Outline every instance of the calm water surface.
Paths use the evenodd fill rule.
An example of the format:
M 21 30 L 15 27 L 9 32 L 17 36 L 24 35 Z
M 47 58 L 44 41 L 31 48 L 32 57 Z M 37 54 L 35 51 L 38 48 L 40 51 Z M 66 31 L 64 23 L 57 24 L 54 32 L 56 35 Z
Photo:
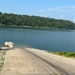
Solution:
M 3 46 L 4 42 L 7 41 L 11 41 L 15 43 L 15 46 L 19 47 L 17 46 L 24 47 L 30 47 L 39 49 L 43 50 L 52 51 L 74 51 L 75 53 L 75 30 L 56 30 L 42 29 L 29 29 L 15 28 L 0 28 L 0 46 Z

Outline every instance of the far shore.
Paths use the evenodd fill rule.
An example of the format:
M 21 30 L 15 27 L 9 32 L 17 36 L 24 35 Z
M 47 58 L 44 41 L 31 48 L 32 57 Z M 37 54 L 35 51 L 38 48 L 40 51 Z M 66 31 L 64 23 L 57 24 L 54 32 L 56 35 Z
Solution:
M 75 29 L 66 29 L 62 28 L 64 29 L 59 28 L 55 28 L 45 27 L 39 27 L 27 26 L 15 25 L 0 25 L 0 27 L 4 27 L 17 28 L 27 28 L 34 29 L 32 28 L 39 29 L 50 29 L 55 30 L 53 29 L 58 30 L 75 30 Z

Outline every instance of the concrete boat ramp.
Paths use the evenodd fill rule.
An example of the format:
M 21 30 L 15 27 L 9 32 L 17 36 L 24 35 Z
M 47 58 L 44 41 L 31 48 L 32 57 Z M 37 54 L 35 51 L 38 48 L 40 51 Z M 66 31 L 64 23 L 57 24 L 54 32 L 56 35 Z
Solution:
M 3 67 L 0 75 L 75 75 L 75 60 L 73 59 L 68 58 L 59 56 L 57 55 L 51 54 L 44 51 L 34 49 L 28 48 L 20 49 L 22 48 L 15 48 L 11 50 L 8 50 L 5 57 L 4 65 Z

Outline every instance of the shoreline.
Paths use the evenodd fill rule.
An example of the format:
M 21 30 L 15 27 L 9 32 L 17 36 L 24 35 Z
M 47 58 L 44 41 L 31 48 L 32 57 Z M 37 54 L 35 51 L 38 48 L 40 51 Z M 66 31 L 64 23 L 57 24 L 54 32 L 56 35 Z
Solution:
M 75 29 L 65 29 L 55 28 L 43 27 L 39 27 L 27 26 L 23 26 L 11 25 L 6 25 L 8 26 L 4 25 L 0 25 L 0 27 L 4 27 L 11 28 L 22 28 L 26 29 L 24 28 L 29 29 L 42 29 L 55 30 L 75 30 Z
M 41 50 L 41 49 L 37 49 L 37 48 L 25 47 L 25 48 L 28 48 L 28 49 L 33 49 L 38 51 L 42 51 L 47 53 L 50 53 L 55 55 L 58 55 L 58 56 L 63 56 L 68 58 L 75 58 L 75 52 L 68 52 L 68 51 L 56 51 L 56 52 L 55 51 Z M 24 47 L 18 47 L 24 49 Z M 72 56 L 72 53 L 73 53 L 73 56 Z M 68 53 L 69 53 L 69 54 Z M 68 54 L 68 55 L 67 55 Z M 71 56 L 70 55 L 71 55 Z
M 46 50 L 42 50 L 34 48 L 33 48 L 26 47 L 22 49 L 27 49 L 39 52 L 43 53 L 42 52 L 55 55 L 58 56 L 67 58 L 75 60 L 75 57 L 71 57 L 73 56 L 69 57 L 71 56 L 65 56 L 64 54 L 62 55 L 59 53 L 65 53 L 63 51 L 59 52 L 61 51 L 57 52 L 52 52 L 51 50 L 51 52 Z M 75 52 L 68 52 L 70 53 L 75 53 Z M 67 52 L 69 51 L 65 51 Z
M 43 50 L 39 49 L 30 47 L 24 46 L 18 46 L 14 48 L 21 48 L 19 49 L 23 48 L 22 49 L 28 48 L 29 49 L 33 49 L 38 51 L 42 51 L 48 53 L 54 54 L 55 55 L 62 56 L 63 58 L 63 56 L 67 58 L 73 58 L 74 60 L 75 56 L 71 56 L 73 55 L 70 56 L 71 52 L 72 53 L 75 54 L 75 52 L 63 51 L 51 51 L 45 50 L 41 49 Z M 68 53 L 69 53 L 69 55 L 65 55 Z

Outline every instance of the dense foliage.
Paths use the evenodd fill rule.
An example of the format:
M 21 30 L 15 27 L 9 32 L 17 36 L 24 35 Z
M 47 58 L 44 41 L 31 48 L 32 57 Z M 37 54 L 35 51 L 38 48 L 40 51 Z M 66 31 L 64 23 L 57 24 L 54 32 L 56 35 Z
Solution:
M 58 21 L 58 19 L 48 18 L 41 17 L 37 16 L 33 16 L 23 15 L 14 14 L 10 13 L 12 14 L 5 13 L 1 13 L 0 11 L 0 25 L 9 26 L 19 26 L 26 27 L 24 26 L 35 27 L 37 28 L 38 27 L 41 28 L 39 27 L 45 28 L 43 27 L 48 28 L 52 28 L 56 29 L 54 28 L 63 29 L 75 29 L 75 23 L 71 22 L 71 21 L 59 19 Z

